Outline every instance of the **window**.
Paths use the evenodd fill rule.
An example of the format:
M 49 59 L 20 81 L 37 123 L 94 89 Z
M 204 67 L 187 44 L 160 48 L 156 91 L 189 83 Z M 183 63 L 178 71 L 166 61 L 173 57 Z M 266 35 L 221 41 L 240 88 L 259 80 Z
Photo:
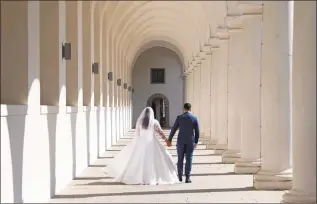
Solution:
M 154 84 L 164 84 L 165 82 L 165 69 L 163 68 L 152 68 L 151 71 L 151 83 Z

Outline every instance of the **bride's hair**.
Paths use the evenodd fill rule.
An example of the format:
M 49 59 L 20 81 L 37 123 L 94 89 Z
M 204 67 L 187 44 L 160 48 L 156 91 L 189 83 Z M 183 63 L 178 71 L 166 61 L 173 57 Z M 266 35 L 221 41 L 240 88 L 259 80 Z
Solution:
M 144 129 L 148 129 L 149 124 L 150 120 L 150 107 L 147 107 L 145 111 L 144 117 L 142 122 L 142 126 Z

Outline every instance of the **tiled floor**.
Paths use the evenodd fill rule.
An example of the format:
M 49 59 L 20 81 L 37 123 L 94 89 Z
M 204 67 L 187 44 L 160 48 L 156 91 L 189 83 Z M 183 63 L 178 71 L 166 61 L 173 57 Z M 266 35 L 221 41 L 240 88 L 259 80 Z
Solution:
M 206 150 L 206 146 L 201 144 L 195 152 L 194 155 L 192 173 L 192 184 L 157 185 L 156 186 L 140 185 L 120 185 L 114 182 L 112 178 L 107 177 L 102 171 L 110 160 L 123 148 L 131 141 L 131 133 L 122 139 L 114 146 L 110 150 L 105 153 L 79 177 L 72 181 L 63 191 L 58 193 L 50 202 L 61 202 L 66 203 L 87 202 L 92 203 L 96 202 L 101 203 L 279 203 L 282 197 L 283 191 L 258 191 L 253 188 L 253 179 L 252 175 L 238 175 L 233 173 L 233 165 L 229 164 L 221 164 L 221 155 L 215 155 L 213 150 Z M 174 159 L 176 159 L 176 150 L 174 145 L 169 150 L 172 154 Z

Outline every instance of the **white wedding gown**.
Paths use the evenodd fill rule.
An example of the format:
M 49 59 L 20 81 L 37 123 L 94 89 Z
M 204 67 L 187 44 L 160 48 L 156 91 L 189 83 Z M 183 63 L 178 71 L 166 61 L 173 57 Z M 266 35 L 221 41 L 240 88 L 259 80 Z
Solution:
M 127 184 L 146 184 L 150 185 L 163 184 L 170 184 L 179 183 L 176 167 L 169 152 L 163 146 L 155 135 L 155 132 L 161 135 L 163 135 L 161 128 L 157 120 L 154 119 L 153 112 L 151 108 L 149 129 L 145 130 L 141 127 L 142 120 L 144 117 L 144 110 L 138 120 L 135 135 L 132 142 L 121 151 L 110 163 L 105 169 L 105 172 L 110 176 L 115 178 L 115 181 Z

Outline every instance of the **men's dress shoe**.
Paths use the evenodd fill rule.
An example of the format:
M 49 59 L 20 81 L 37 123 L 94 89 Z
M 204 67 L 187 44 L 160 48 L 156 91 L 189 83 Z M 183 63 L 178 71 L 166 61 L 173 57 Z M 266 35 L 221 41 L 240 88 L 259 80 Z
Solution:
M 182 181 L 182 176 L 179 176 L 178 178 L 181 183 Z
M 192 183 L 192 182 L 188 176 L 185 181 L 185 183 Z

